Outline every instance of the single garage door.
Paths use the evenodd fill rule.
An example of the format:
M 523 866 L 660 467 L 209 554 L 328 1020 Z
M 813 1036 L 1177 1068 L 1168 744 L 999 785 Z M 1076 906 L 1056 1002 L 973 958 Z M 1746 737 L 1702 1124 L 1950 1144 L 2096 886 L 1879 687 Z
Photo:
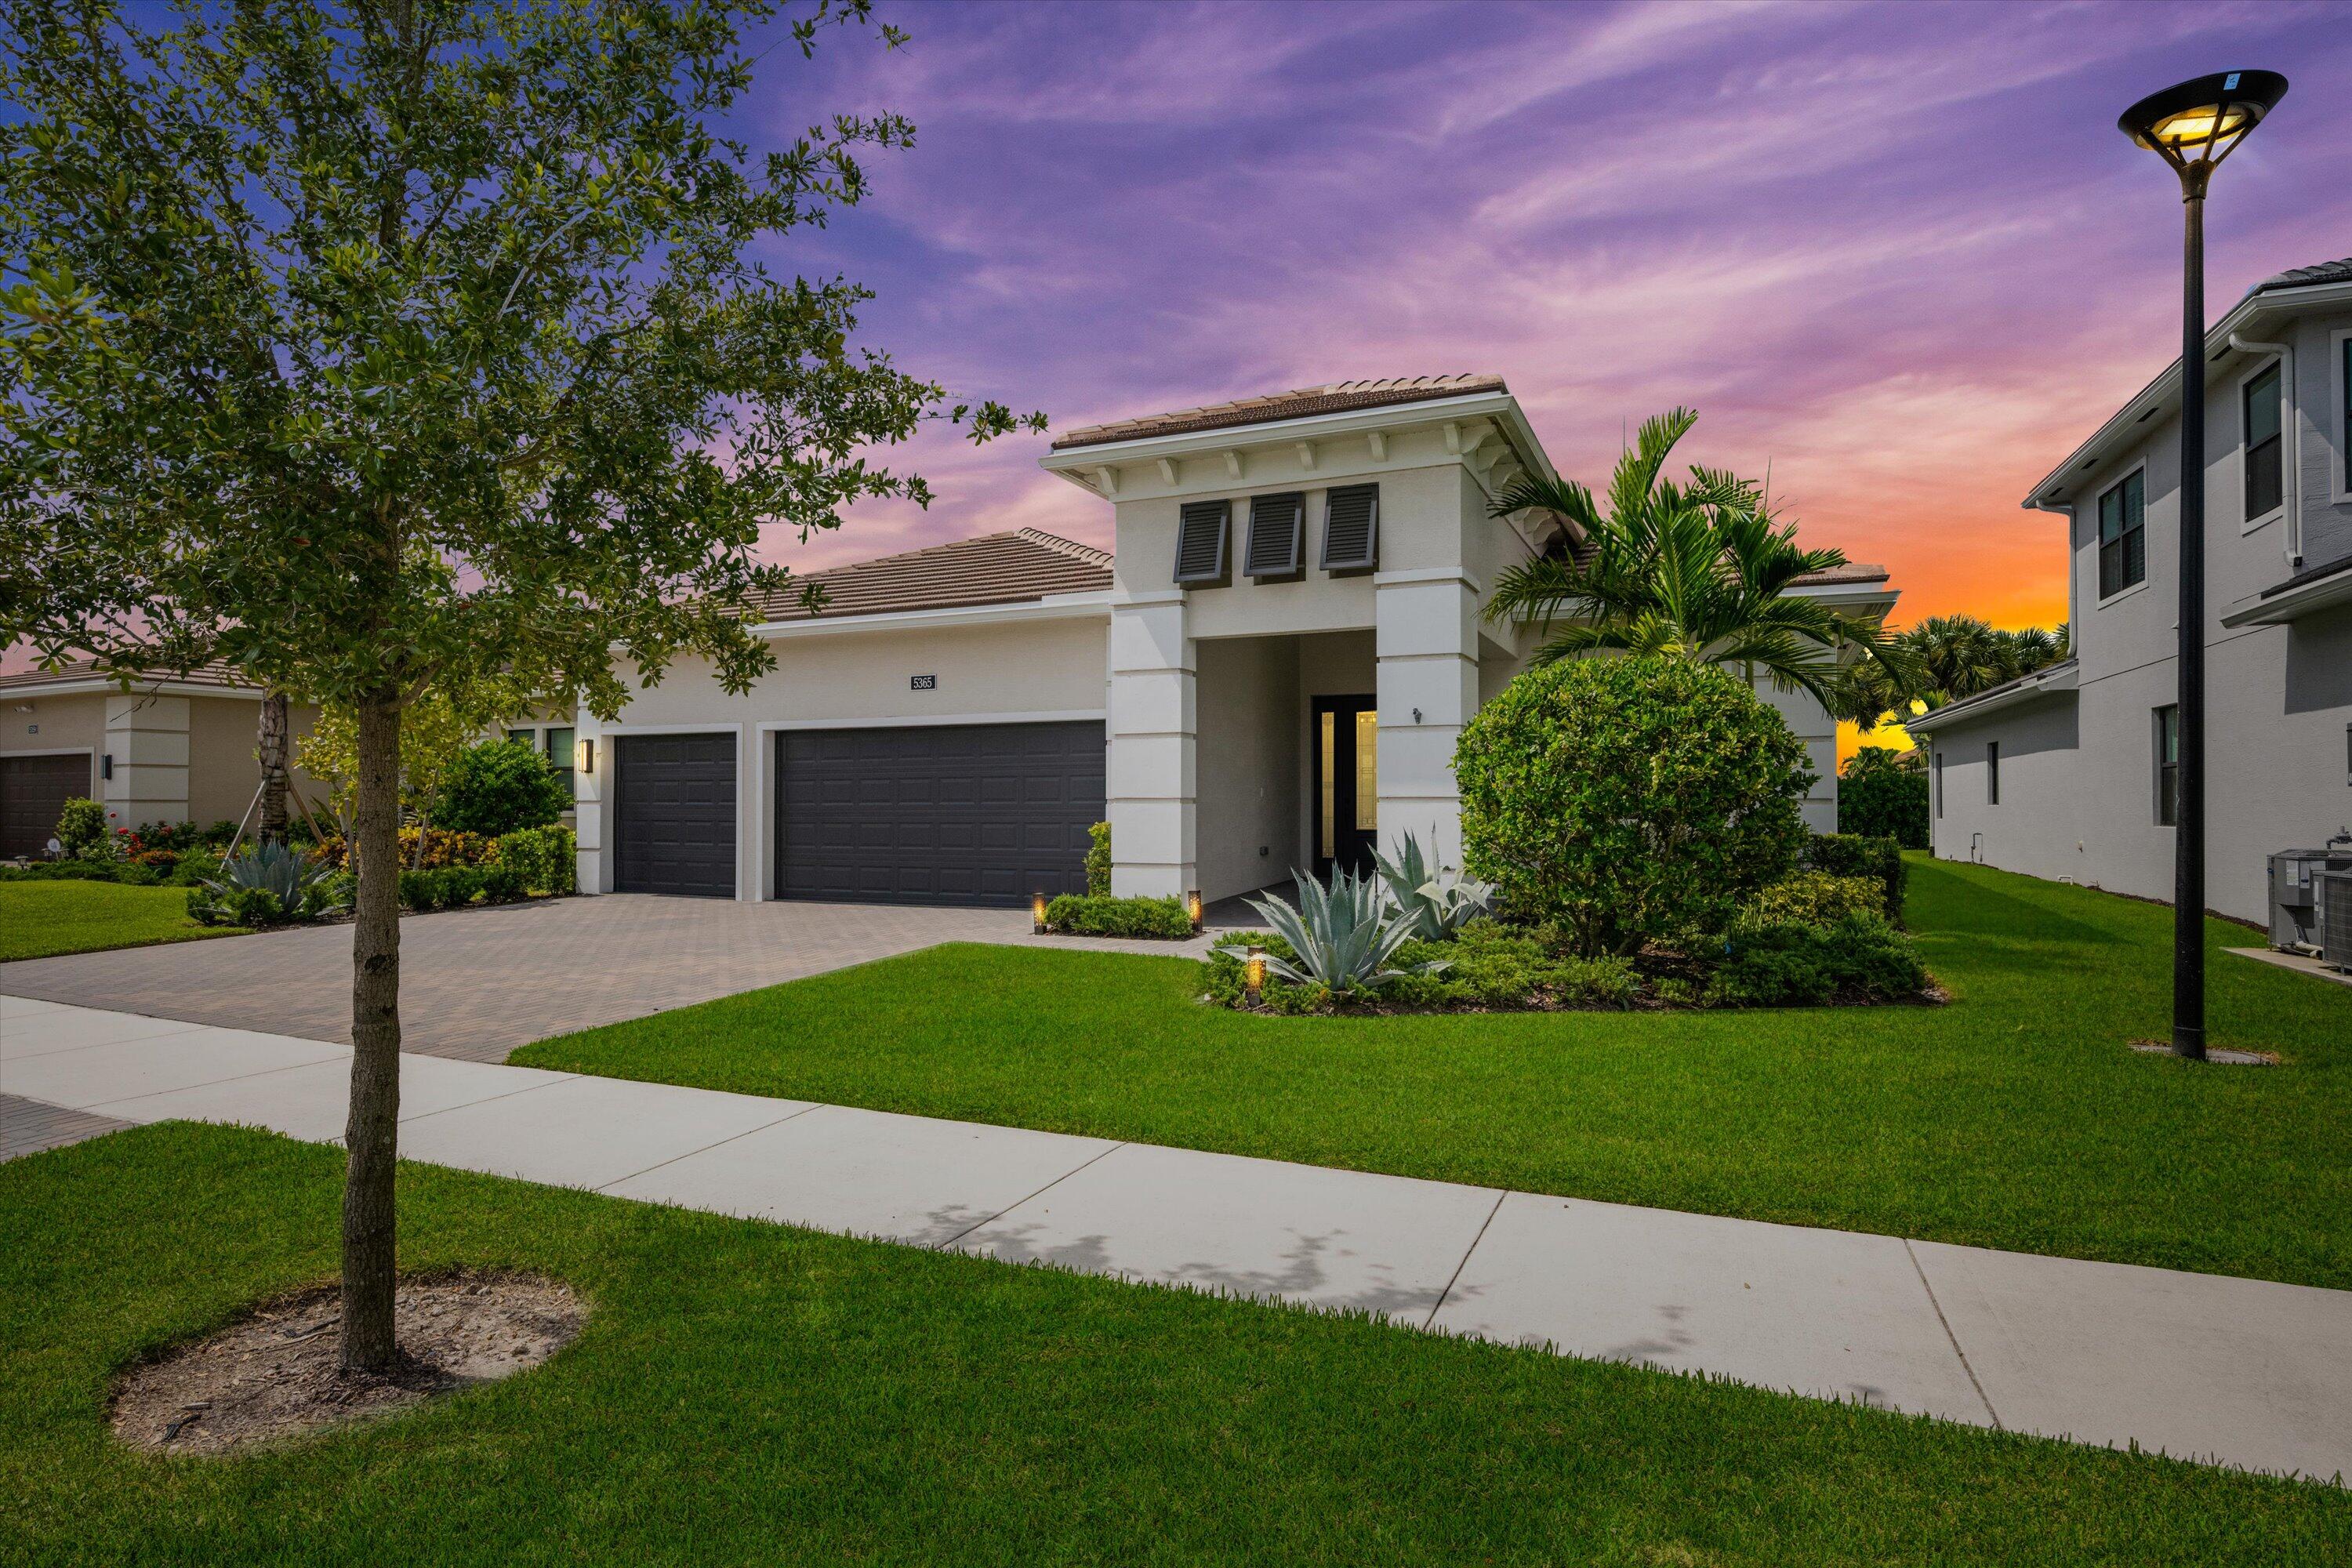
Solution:
M 0 757 L 0 858 L 39 857 L 51 838 L 67 798 L 89 795 L 91 789 L 91 761 L 87 752 L 66 755 Z
M 736 892 L 736 737 L 730 732 L 617 737 L 614 749 L 617 799 L 615 888 L 620 891 L 730 898 Z
M 787 731 L 778 733 L 777 884 L 782 898 L 864 902 L 1021 906 L 1034 893 L 1083 892 L 1089 826 L 1104 816 L 1106 787 L 1105 729 L 1100 721 Z

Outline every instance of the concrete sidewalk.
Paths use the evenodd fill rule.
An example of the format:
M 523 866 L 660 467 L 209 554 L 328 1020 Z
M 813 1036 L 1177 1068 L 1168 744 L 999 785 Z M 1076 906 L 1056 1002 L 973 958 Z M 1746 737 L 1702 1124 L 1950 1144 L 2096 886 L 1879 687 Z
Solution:
M 1111 1276 L 1373 1312 L 1402 1324 L 1684 1371 L 1984 1425 L 2326 1479 L 2352 1472 L 2352 1292 L 1794 1227 L 1027 1131 L 419 1056 L 404 1056 L 402 1150 L 408 1158 L 638 1199 Z M 180 1118 L 254 1124 L 303 1139 L 335 1142 L 342 1130 L 350 1052 L 341 1045 L 0 997 L 0 1093 L 127 1123 Z

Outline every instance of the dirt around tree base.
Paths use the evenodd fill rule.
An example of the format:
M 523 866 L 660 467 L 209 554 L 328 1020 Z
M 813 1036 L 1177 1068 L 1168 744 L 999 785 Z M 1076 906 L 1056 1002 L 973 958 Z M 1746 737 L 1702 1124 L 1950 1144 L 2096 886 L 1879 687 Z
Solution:
M 587 1310 L 568 1285 L 535 1276 L 468 1272 L 401 1280 L 396 1294 L 395 1333 L 402 1361 L 387 1376 L 347 1375 L 339 1372 L 340 1299 L 336 1284 L 314 1287 L 266 1304 L 230 1327 L 125 1371 L 117 1380 L 110 1420 L 117 1437 L 137 1449 L 173 1454 L 218 1454 L 359 1418 L 390 1413 L 473 1384 L 499 1380 L 540 1364 L 576 1337 Z

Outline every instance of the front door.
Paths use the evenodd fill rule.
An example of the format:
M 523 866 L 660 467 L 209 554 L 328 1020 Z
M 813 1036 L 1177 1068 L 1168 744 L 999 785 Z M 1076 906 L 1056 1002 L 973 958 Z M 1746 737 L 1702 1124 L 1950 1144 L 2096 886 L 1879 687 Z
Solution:
M 1372 696 L 1320 697 L 1312 700 L 1311 783 L 1316 874 L 1327 878 L 1336 866 L 1360 874 L 1372 870 L 1377 826 L 1377 711 Z

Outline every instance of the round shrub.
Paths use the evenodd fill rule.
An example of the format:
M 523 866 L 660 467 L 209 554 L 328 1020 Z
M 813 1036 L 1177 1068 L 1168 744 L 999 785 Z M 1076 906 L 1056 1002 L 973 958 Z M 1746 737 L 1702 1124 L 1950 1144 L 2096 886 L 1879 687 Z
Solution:
M 522 742 L 499 741 L 481 743 L 459 754 L 447 770 L 431 817 L 436 827 L 490 837 L 552 824 L 573 805 L 562 780 L 534 748 Z
M 1766 887 L 1751 900 L 1747 911 L 1766 920 L 1817 925 L 1832 924 L 1851 914 L 1885 915 L 1887 911 L 1884 884 L 1868 878 L 1838 876 L 1820 871 L 1800 871 Z
M 97 801 L 85 797 L 72 797 L 66 800 L 53 832 L 64 855 L 70 858 L 90 858 L 101 854 L 109 839 L 105 808 Z
M 1523 673 L 1475 715 L 1455 752 L 1466 870 L 1496 885 L 1501 901 L 1516 919 L 1555 921 L 1579 954 L 1633 953 L 1649 939 L 1690 930 L 1720 931 L 1758 890 L 1789 872 L 1808 837 L 1798 805 L 1812 778 L 1804 748 L 1776 712 L 1728 672 L 1675 658 L 1569 658 Z

